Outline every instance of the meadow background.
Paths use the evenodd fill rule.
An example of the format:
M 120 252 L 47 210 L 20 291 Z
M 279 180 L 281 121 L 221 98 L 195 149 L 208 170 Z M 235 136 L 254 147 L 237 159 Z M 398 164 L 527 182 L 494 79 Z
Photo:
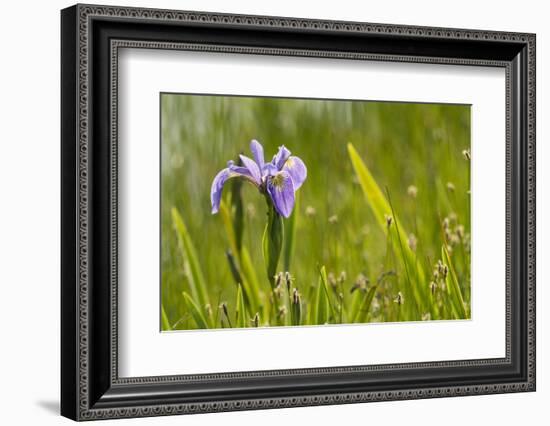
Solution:
M 470 316 L 470 106 L 462 105 L 316 100 L 161 94 L 161 322 L 163 330 L 338 323 L 464 319 Z M 250 156 L 249 140 L 259 140 L 269 161 L 282 143 L 308 167 L 308 178 L 300 189 L 298 202 L 291 219 L 285 220 L 285 240 L 293 236 L 289 254 L 281 260 L 279 270 L 291 272 L 288 287 L 283 278 L 282 294 L 273 293 L 266 275 L 261 246 L 266 219 L 266 201 L 250 183 L 227 184 L 224 192 L 225 214 L 211 215 L 210 187 L 215 174 L 240 153 Z M 235 229 L 241 227 L 245 259 L 235 244 Z M 294 288 L 299 293 L 299 306 L 293 305 Z

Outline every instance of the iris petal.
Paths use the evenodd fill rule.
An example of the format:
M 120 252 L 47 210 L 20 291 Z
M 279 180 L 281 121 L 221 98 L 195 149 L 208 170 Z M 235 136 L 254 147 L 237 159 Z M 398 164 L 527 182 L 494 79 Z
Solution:
M 262 171 L 262 177 L 272 176 L 279 172 L 279 171 L 275 165 L 271 163 L 266 163 L 263 168 Z
M 305 165 L 302 160 L 298 157 L 294 156 L 290 156 L 283 166 L 283 170 L 289 173 L 292 179 L 295 191 L 299 189 L 305 180 L 307 176 L 307 169 Z
M 272 163 L 276 166 L 279 171 L 282 170 L 283 167 L 288 158 L 290 157 L 291 153 L 284 145 L 279 147 L 279 149 L 277 153 L 274 157 L 272 161 Z
M 228 168 L 230 171 L 243 176 L 252 180 L 253 178 L 250 172 L 246 167 L 232 165 L 229 167 Z
M 244 167 L 248 170 L 258 186 L 259 185 L 261 184 L 261 175 L 260 170 L 258 166 L 255 161 L 243 155 L 240 155 L 240 158 Z
M 274 175 L 269 177 L 267 185 L 267 191 L 277 212 L 284 217 L 287 218 L 291 215 L 295 202 L 295 192 L 292 179 L 289 173 L 285 171 L 281 171 Z
M 212 184 L 211 189 L 211 194 L 212 214 L 217 213 L 219 209 L 223 187 L 226 181 L 230 178 L 231 171 L 227 168 L 220 171 L 215 177 Z
M 216 175 L 212 183 L 211 190 L 211 194 L 212 214 L 218 213 L 219 209 L 223 188 L 227 180 L 231 178 L 238 177 L 245 178 L 256 186 L 259 186 L 259 184 L 246 167 L 242 167 L 231 164 L 229 167 L 222 170 Z
M 250 144 L 250 149 L 253 155 L 253 157 L 257 164 L 260 170 L 262 170 L 264 166 L 264 152 L 263 147 L 257 140 L 253 139 Z

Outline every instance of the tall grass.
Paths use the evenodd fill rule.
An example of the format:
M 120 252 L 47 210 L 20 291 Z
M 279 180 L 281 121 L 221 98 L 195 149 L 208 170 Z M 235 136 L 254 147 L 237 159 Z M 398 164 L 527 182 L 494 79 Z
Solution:
M 470 317 L 470 176 L 468 156 L 462 154 L 470 145 L 470 112 L 467 106 L 200 96 L 184 95 L 162 95 L 161 269 L 162 330 L 232 327 L 250 327 L 457 319 Z M 225 190 L 219 215 L 210 215 L 210 185 L 215 174 L 240 152 L 247 152 L 250 139 L 260 139 L 267 153 L 274 153 L 281 143 L 303 159 L 308 168 L 308 178 L 299 191 L 299 199 L 290 218 L 284 220 L 283 253 L 268 278 L 262 254 L 262 236 L 267 214 L 265 202 L 251 185 L 235 180 Z

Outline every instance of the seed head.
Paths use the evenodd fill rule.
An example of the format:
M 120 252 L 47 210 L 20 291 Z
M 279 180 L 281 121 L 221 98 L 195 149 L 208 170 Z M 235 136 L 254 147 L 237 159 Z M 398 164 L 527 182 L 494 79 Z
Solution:
M 347 277 L 347 276 L 345 271 L 341 271 L 340 275 L 338 279 L 339 283 L 342 284 L 346 281 Z
M 287 310 L 285 306 L 280 306 L 278 309 L 277 317 L 280 318 L 284 317 L 287 313 Z
M 471 246 L 470 235 L 469 233 L 465 233 L 463 238 L 463 242 L 465 250 L 468 252 L 470 252 Z
M 448 191 L 450 192 L 454 192 L 455 190 L 455 185 L 451 182 L 447 182 L 446 186 Z
M 253 327 L 259 327 L 259 313 L 256 313 L 254 317 L 251 320 L 251 324 L 252 322 Z
M 368 278 L 366 278 L 361 272 L 357 277 L 354 283 L 351 288 L 350 292 L 352 293 L 356 290 L 366 291 L 367 286 L 369 282 Z
M 432 296 L 433 294 L 434 296 L 437 289 L 437 283 L 433 281 L 431 281 L 429 285 Z
M 417 240 L 414 234 L 411 233 L 408 238 L 408 244 L 410 248 L 412 251 L 416 251 L 417 245 Z
M 422 321 L 430 321 L 431 319 L 431 315 L 428 311 L 427 313 L 424 313 L 421 318 Z
M 273 290 L 273 295 L 279 299 L 281 299 L 283 295 L 283 289 L 281 285 L 277 285 Z
M 275 286 L 278 287 L 280 286 L 283 280 L 283 274 L 284 273 L 280 272 L 274 276 L 275 282 Z
M 223 312 L 226 317 L 229 317 L 228 309 L 227 304 L 226 302 L 222 302 L 220 306 L 220 308 L 221 308 Z
M 301 298 L 299 293 L 297 289 L 295 287 L 293 290 L 293 304 L 295 305 L 299 305 L 300 303 Z
M 457 233 L 452 233 L 449 237 L 448 239 L 450 244 L 453 246 L 459 244 L 460 240 L 460 239 Z
M 329 283 L 331 287 L 336 288 L 337 284 L 337 281 L 335 275 L 331 272 L 330 271 L 327 277 Z
M 468 161 L 470 161 L 471 157 L 470 149 L 468 148 L 469 149 L 464 149 L 462 152 L 463 157 Z
M 388 228 L 392 225 L 393 221 L 393 217 L 390 215 L 386 214 L 384 215 L 386 222 L 386 224 Z
M 410 185 L 407 190 L 407 194 L 412 198 L 416 198 L 418 190 L 416 186 L 412 185 Z
M 315 208 L 311 206 L 307 206 L 305 212 L 306 216 L 311 217 L 316 215 L 316 210 Z
M 448 272 L 448 266 L 445 264 L 440 260 L 438 260 L 437 268 L 439 275 L 440 276 L 441 276 L 444 281 L 447 276 Z
M 292 276 L 290 272 L 286 271 L 285 274 L 285 280 L 287 287 L 287 291 L 290 292 L 291 285 L 294 281 L 294 277 Z
M 397 295 L 394 300 L 394 303 L 396 303 L 400 306 L 403 305 L 404 301 L 404 298 L 401 292 L 398 292 Z
M 337 215 L 333 215 L 328 218 L 328 222 L 331 224 L 336 224 L 338 221 L 338 217 Z

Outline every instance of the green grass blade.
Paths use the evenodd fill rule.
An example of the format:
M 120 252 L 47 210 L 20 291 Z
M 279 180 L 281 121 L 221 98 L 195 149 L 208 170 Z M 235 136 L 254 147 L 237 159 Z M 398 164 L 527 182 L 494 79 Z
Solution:
M 227 250 L 226 253 L 226 257 L 228 261 L 231 274 L 236 284 L 241 284 L 243 281 L 239 268 L 237 264 L 237 260 L 233 254 L 231 250 Z
M 184 301 L 187 309 L 196 323 L 197 327 L 201 329 L 205 329 L 209 328 L 206 318 L 203 313 L 196 304 L 188 293 L 183 292 Z
M 328 323 L 329 319 L 330 309 L 328 296 L 327 281 L 326 271 L 324 265 L 320 270 L 318 284 L 316 291 L 315 300 L 314 306 L 312 306 L 311 315 L 311 324 L 319 324 L 319 325 Z
M 451 295 L 452 303 L 454 310 L 456 310 L 456 313 L 460 319 L 466 319 L 469 317 L 467 313 L 462 294 L 455 270 L 452 261 L 451 257 L 445 245 L 442 245 L 442 256 L 443 262 L 447 265 L 449 269 L 449 273 L 446 278 L 447 287 Z
M 357 289 L 352 294 L 351 298 L 351 302 L 349 312 L 349 317 L 351 320 L 351 322 L 354 322 L 361 305 L 362 300 L 361 298 L 362 294 L 363 294 L 361 290 Z
M 372 175 L 352 144 L 348 142 L 348 153 L 355 171 L 361 187 L 365 195 L 374 214 L 376 221 L 386 233 L 387 228 L 385 215 L 390 214 L 391 210 L 382 190 L 380 189 Z
M 326 268 L 323 266 L 320 270 L 320 279 L 322 283 L 321 289 L 322 288 L 325 294 L 327 301 L 329 309 L 329 320 L 332 318 L 333 321 L 336 321 L 337 317 L 336 312 L 331 301 L 331 292 L 329 291 L 329 287 L 328 280 L 326 272 Z
M 172 329 L 164 308 L 165 307 L 161 305 L 161 317 L 162 331 L 171 331 Z
M 202 312 L 206 313 L 206 307 L 209 303 L 209 299 L 206 285 L 203 273 L 201 269 L 195 247 L 188 232 L 187 228 L 181 216 L 176 208 L 172 208 L 172 218 L 179 242 L 179 245 L 182 252 L 183 256 L 187 261 L 190 269 L 189 280 L 191 294 L 195 300 L 199 303 Z
M 414 285 L 411 279 L 411 275 L 415 270 L 418 275 L 418 266 L 416 263 L 416 259 L 409 247 L 404 245 L 401 236 L 400 227 L 390 196 L 389 192 L 387 189 L 388 200 L 391 210 L 392 216 L 395 221 L 395 230 L 397 237 L 398 246 L 402 257 L 406 275 L 408 297 L 413 295 L 416 302 L 415 306 L 417 318 L 421 316 L 421 314 L 418 310 L 423 303 L 422 296 L 423 296 L 419 290 L 418 286 L 418 279 L 414 281 L 417 285 Z M 405 251 L 405 246 L 409 250 Z
M 301 296 L 296 288 L 294 290 L 292 295 L 291 308 L 292 325 L 300 325 L 302 320 L 302 305 Z
M 366 321 L 374 296 L 376 292 L 377 286 L 375 285 L 369 289 L 366 294 L 364 299 L 359 308 L 353 321 L 355 323 L 363 323 Z
M 226 203 L 222 200 L 220 204 L 219 213 L 222 219 L 228 240 L 231 251 L 234 255 L 238 257 L 240 253 L 239 247 L 237 243 L 237 237 L 234 228 L 230 210 Z
M 261 295 L 259 283 L 250 255 L 247 248 L 243 245 L 241 249 L 241 269 L 242 275 L 248 286 L 252 312 L 263 312 L 263 304 L 261 300 Z
M 232 275 L 235 280 L 236 284 L 242 284 L 245 300 L 248 304 L 251 312 L 261 311 L 262 305 L 260 299 L 260 294 L 258 280 L 248 251 L 242 242 L 239 243 L 232 219 L 230 211 L 226 203 L 222 200 L 219 211 L 222 219 L 230 247 L 230 251 L 226 253 Z
M 361 187 L 369 205 L 373 212 L 377 222 L 385 234 L 387 234 L 388 228 L 385 215 L 392 215 L 394 219 L 395 223 L 390 229 L 394 228 L 398 238 L 392 238 L 392 242 L 396 251 L 401 252 L 403 256 L 407 273 L 410 274 L 409 279 L 412 288 L 407 292 L 413 297 L 417 307 L 425 309 L 431 308 L 431 304 L 425 303 L 428 299 L 427 286 L 423 269 L 417 262 L 414 254 L 408 245 L 402 243 L 402 240 L 406 240 L 406 236 L 409 235 L 400 222 L 386 198 L 370 172 L 351 143 L 348 143 L 348 153 Z M 410 279 L 410 276 L 418 277 L 413 283 Z
M 232 185 L 231 198 L 231 203 L 233 207 L 232 216 L 232 221 L 235 237 L 235 241 L 237 250 L 236 253 L 239 253 L 241 249 L 243 236 L 244 226 L 244 210 L 241 190 L 244 182 L 240 179 L 233 179 Z M 240 159 L 238 159 L 237 164 L 242 166 L 242 163 Z
M 295 197 L 295 203 L 293 211 L 289 219 L 285 221 L 285 225 L 283 255 L 283 261 L 284 271 L 291 271 L 291 262 L 294 251 L 295 239 L 296 225 L 299 207 L 299 192 L 296 192 Z
M 235 311 L 236 321 L 236 326 L 241 328 L 248 327 L 247 320 L 247 316 L 242 288 L 242 286 L 238 285 L 236 300 L 236 307 Z
M 262 247 L 267 276 L 272 288 L 275 286 L 274 278 L 276 273 L 283 245 L 284 235 L 284 225 L 283 218 L 275 210 L 273 206 L 270 206 L 268 212 L 268 216 L 262 242 Z

